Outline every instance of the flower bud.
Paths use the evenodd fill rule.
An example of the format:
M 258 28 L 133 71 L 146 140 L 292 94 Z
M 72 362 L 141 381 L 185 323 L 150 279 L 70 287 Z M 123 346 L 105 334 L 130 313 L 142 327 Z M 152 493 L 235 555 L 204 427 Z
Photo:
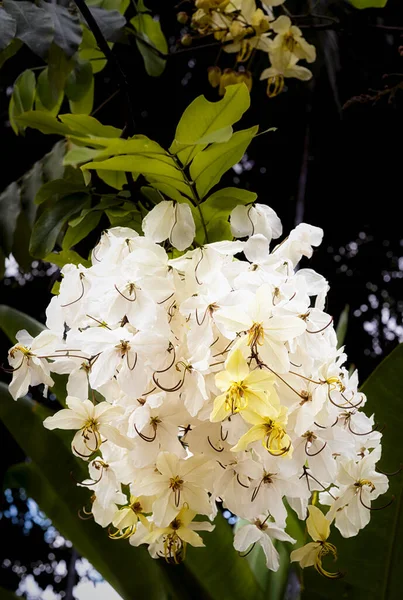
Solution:
M 180 24 L 185 25 L 187 22 L 189 18 L 188 14 L 186 12 L 182 11 L 178 13 L 177 14 L 177 20 Z
M 217 66 L 213 66 L 208 68 L 208 80 L 211 86 L 214 88 L 218 87 L 220 85 L 220 81 L 222 73 L 221 69 Z
M 181 37 L 181 41 L 180 39 L 182 45 L 187 47 L 191 46 L 192 42 L 192 36 L 189 34 L 185 34 Z

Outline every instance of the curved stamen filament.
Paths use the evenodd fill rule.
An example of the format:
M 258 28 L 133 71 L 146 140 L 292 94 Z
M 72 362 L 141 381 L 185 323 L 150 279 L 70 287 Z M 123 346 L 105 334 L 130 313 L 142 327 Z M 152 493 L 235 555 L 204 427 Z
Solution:
M 323 327 L 322 328 L 315 331 L 310 331 L 307 329 L 306 328 L 306 333 L 313 334 L 321 333 L 322 332 L 328 328 L 333 322 L 333 318 L 332 316 L 328 324 Z
M 324 442 L 323 446 L 317 451 L 313 453 L 309 453 L 308 450 L 308 443 L 310 443 L 309 440 L 306 440 L 305 447 L 305 452 L 307 456 L 312 457 L 316 456 L 322 452 L 325 448 L 327 446 L 327 442 Z
M 367 509 L 371 511 L 375 511 L 382 510 L 388 508 L 394 501 L 396 496 L 392 496 L 391 500 L 384 505 L 380 507 L 373 507 L 370 505 L 368 505 L 363 501 L 362 496 L 363 490 L 363 486 L 361 486 L 359 496 L 360 503 Z
M 85 288 L 83 280 L 85 276 L 84 275 L 83 273 L 80 273 L 79 277 L 82 288 L 81 292 L 79 296 L 76 300 L 69 302 L 70 303 L 60 305 L 62 308 L 70 306 L 80 301 L 83 297 L 85 292 Z
M 207 436 L 207 440 L 211 448 L 217 452 L 220 453 L 224 451 L 224 447 L 220 448 L 216 448 L 211 441 L 209 436 Z
M 117 292 L 126 300 L 130 302 L 135 302 L 137 298 L 137 295 L 135 286 L 130 286 L 132 291 L 129 291 L 130 294 L 134 293 L 134 298 L 130 298 L 128 297 L 119 290 L 116 284 L 114 286 Z
M 144 441 L 150 443 L 154 442 L 156 438 L 157 434 L 157 425 L 155 424 L 152 425 L 154 430 L 154 432 L 153 436 L 147 436 L 138 430 L 136 425 L 134 423 L 134 428 L 139 437 Z
M 242 558 L 244 558 L 248 556 L 253 550 L 256 545 L 256 542 L 254 542 L 248 550 L 244 553 L 238 552 L 239 556 Z

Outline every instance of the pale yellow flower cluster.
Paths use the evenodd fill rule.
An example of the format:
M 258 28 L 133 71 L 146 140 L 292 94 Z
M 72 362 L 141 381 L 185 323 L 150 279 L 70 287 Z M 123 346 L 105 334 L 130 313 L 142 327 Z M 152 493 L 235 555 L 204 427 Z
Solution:
M 267 95 L 272 98 L 284 90 L 284 78 L 295 78 L 306 81 L 312 78 L 311 70 L 297 63 L 302 60 L 311 63 L 316 60 L 316 48 L 305 40 L 300 29 L 292 24 L 290 17 L 284 14 L 275 18 L 273 7 L 283 4 L 285 0 L 260 0 L 260 6 L 253 0 L 195 0 L 196 11 L 192 18 L 192 27 L 202 36 L 211 35 L 223 45 L 223 50 L 227 53 L 236 53 L 236 68 L 223 70 L 218 66 L 210 67 L 208 75 L 211 86 L 219 88 L 219 94 L 223 95 L 228 85 L 244 82 L 250 91 L 252 84 L 252 75 L 249 69 L 257 51 L 266 52 L 270 66 L 262 71 L 259 79 L 267 81 Z

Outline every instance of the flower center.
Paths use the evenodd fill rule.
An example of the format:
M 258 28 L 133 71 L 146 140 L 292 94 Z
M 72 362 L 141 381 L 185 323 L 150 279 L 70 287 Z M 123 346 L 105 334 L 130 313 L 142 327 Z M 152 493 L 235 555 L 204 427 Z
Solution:
M 176 492 L 182 489 L 184 481 L 181 479 L 179 475 L 169 479 L 170 482 L 169 486 L 172 490 L 172 491 Z
M 248 404 L 247 398 L 245 394 L 247 388 L 242 381 L 240 382 L 233 382 L 227 393 L 225 402 L 227 410 L 231 411 L 232 415 L 233 414 L 237 413 L 246 408 Z
M 256 348 L 257 345 L 262 345 L 264 341 L 264 331 L 263 327 L 261 323 L 253 323 L 252 327 L 248 331 L 248 345 L 252 348 Z

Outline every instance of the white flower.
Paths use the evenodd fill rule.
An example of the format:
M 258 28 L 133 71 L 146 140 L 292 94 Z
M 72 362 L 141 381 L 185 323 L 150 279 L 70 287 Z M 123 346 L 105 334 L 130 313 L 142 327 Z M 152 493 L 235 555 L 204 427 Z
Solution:
M 103 438 L 108 439 L 119 446 L 130 448 L 132 445 L 116 428 L 110 425 L 111 419 L 122 414 L 122 409 L 119 407 L 114 407 L 106 402 L 102 402 L 96 406 L 88 400 L 83 401 L 78 398 L 68 397 L 66 401 L 68 409 L 63 409 L 44 420 L 44 425 L 47 429 L 54 430 L 52 429 L 78 430 L 75 435 L 72 442 L 72 446 L 74 453 L 83 458 L 88 458 L 100 448 Z
M 160 527 L 167 527 L 184 506 L 198 513 L 208 515 L 213 511 L 206 491 L 203 487 L 207 476 L 212 476 L 211 464 L 202 456 L 194 456 L 186 460 L 179 459 L 176 455 L 166 452 L 161 452 L 158 457 L 156 463 L 157 472 L 141 478 L 133 485 L 136 493 L 147 496 L 152 495 L 157 497 L 153 504 L 153 520 Z
M 281 236 L 282 232 L 282 225 L 280 220 L 274 210 L 267 206 L 260 204 L 255 204 L 250 206 L 240 205 L 234 208 L 230 215 L 231 231 L 234 237 L 240 238 L 245 237 L 249 237 L 256 234 L 262 234 L 270 241 Z
M 189 206 L 185 203 L 179 203 L 171 201 L 160 201 L 147 215 L 143 220 L 142 226 L 145 236 L 156 242 L 161 242 L 168 239 L 173 246 L 179 250 L 184 250 L 192 244 L 195 236 L 195 223 Z
M 8 361 L 12 369 L 12 381 L 9 387 L 10 393 L 15 400 L 23 396 L 28 392 L 29 386 L 33 385 L 45 384 L 44 396 L 46 395 L 48 386 L 52 386 L 54 383 L 50 375 L 50 365 L 47 360 L 47 356 L 54 356 L 54 351 L 58 341 L 58 336 L 51 332 L 46 330 L 41 332 L 36 338 L 32 338 L 26 330 L 22 330 L 17 333 L 16 337 L 18 343 L 9 350 L 8 357 Z
M 259 543 L 263 549 L 266 559 L 266 564 L 267 568 L 273 571 L 277 571 L 280 565 L 279 560 L 279 554 L 275 547 L 272 540 L 275 539 L 292 543 L 297 541 L 290 536 L 281 528 L 263 518 L 257 518 L 252 524 L 246 525 L 238 529 L 235 535 L 234 542 L 234 548 L 240 552 L 245 552 L 254 544 Z

